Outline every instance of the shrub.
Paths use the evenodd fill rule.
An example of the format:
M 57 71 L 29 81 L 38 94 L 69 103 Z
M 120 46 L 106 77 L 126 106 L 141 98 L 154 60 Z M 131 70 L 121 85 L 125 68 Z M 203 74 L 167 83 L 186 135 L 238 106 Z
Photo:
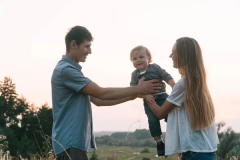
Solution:
M 98 157 L 98 155 L 94 152 L 93 152 L 89 160 L 99 160 Z
M 150 153 L 149 149 L 148 148 L 144 148 L 141 152 L 142 153 Z
M 239 158 L 240 157 L 239 153 L 240 145 L 240 135 L 236 133 L 229 127 L 228 127 L 226 131 L 220 132 L 221 128 L 225 126 L 225 123 L 223 122 L 221 122 L 217 124 L 218 138 L 219 136 L 220 144 L 218 146 L 217 150 L 216 154 L 217 153 L 218 160 L 224 160 L 229 157 L 235 156 Z
M 127 133 L 128 132 L 115 132 L 117 133 L 112 133 L 111 136 L 112 138 L 117 139 L 126 139 Z

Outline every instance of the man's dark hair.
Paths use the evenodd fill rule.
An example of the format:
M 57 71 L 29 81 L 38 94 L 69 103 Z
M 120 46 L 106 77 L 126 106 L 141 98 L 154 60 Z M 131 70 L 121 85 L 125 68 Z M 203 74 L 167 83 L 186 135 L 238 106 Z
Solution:
M 65 37 L 66 51 L 69 52 L 70 50 L 70 45 L 72 40 L 75 40 L 77 45 L 79 46 L 82 43 L 86 40 L 87 41 L 92 41 L 93 39 L 92 35 L 91 34 L 85 27 L 79 26 L 75 26 L 71 28 Z

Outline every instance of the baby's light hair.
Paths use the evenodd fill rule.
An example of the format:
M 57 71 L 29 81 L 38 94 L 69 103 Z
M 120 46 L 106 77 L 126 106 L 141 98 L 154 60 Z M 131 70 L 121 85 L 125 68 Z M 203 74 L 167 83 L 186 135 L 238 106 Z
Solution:
M 147 48 L 143 46 L 139 45 L 140 46 L 137 46 L 131 50 L 130 55 L 130 59 L 132 62 L 132 57 L 134 53 L 137 53 L 141 50 L 145 50 L 146 54 L 149 58 L 149 63 L 153 62 L 152 61 L 152 55 L 148 48 Z

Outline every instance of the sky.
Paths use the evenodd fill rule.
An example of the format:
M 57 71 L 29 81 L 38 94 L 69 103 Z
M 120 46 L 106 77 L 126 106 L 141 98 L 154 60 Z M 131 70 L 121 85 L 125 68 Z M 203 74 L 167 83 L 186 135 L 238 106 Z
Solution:
M 51 77 L 53 70 L 57 63 L 65 53 L 65 45 L 64 38 L 70 28 L 77 25 L 84 26 L 91 32 L 94 38 L 92 45 L 92 54 L 88 56 L 85 63 L 80 63 L 84 75 L 102 87 L 127 87 L 130 83 L 131 73 L 135 70 L 129 58 L 130 50 L 138 45 L 144 45 L 152 52 L 153 63 L 157 63 L 169 73 L 170 73 L 176 82 L 181 78 L 178 71 L 172 67 L 172 61 L 169 57 L 173 45 L 178 38 L 187 36 L 196 39 L 199 43 L 202 49 L 204 61 L 207 73 L 208 86 L 213 100 L 216 112 L 216 122 L 225 121 L 227 126 L 231 126 L 236 132 L 240 132 L 240 61 L 240 49 L 239 45 L 240 31 L 240 0 L 167 0 L 95 0 L 82 1 L 78 0 L 58 1 L 54 0 L 50 1 L 12 0 L 0 0 L 0 80 L 3 80 L 5 76 L 10 77 L 16 85 L 16 90 L 19 96 L 25 97 L 29 103 L 39 107 L 46 103 L 52 107 L 51 84 Z M 109 107 L 99 107 L 92 105 L 93 109 L 94 131 L 133 131 L 137 129 L 149 129 L 141 98 L 136 100 Z M 166 131 L 166 122 L 161 121 L 162 130 Z M 167 92 L 171 94 L 171 87 L 167 86 Z

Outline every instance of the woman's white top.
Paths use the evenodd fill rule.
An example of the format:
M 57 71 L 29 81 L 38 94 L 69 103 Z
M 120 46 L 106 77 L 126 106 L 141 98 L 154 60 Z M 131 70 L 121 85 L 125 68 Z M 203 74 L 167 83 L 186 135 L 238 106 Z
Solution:
M 187 111 L 184 105 L 184 99 L 185 89 L 184 78 L 181 78 L 175 85 L 170 96 L 167 99 L 167 101 L 177 106 L 168 114 L 167 126 L 165 142 L 165 154 L 168 155 L 172 155 L 188 151 L 199 152 L 213 152 L 217 150 L 217 144 L 219 144 L 219 141 L 215 125 L 215 123 L 210 127 L 204 130 L 196 131 L 194 131 L 191 127 L 191 126 Z

